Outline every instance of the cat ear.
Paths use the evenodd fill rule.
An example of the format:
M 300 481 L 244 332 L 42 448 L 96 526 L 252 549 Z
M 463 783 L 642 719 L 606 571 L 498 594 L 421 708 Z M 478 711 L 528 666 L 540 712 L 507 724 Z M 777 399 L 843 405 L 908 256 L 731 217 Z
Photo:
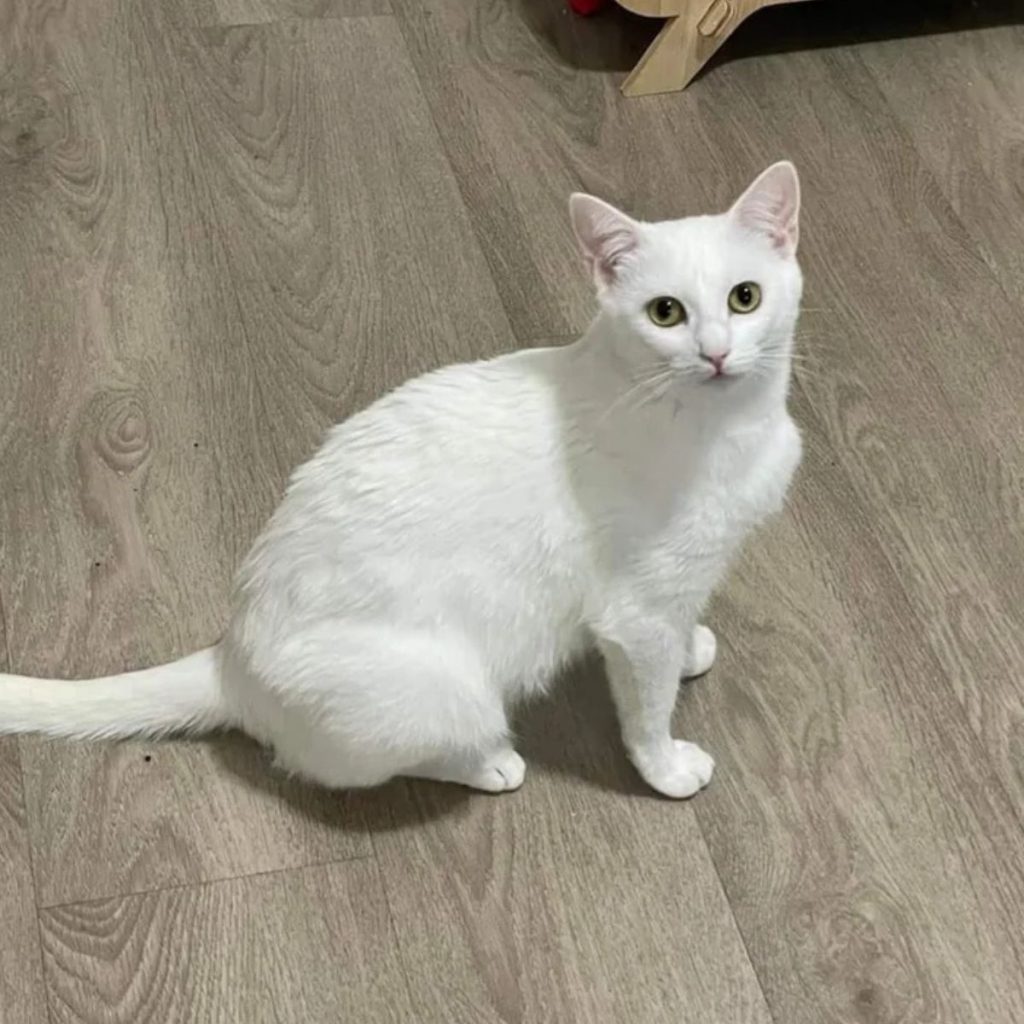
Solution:
M 788 256 L 794 255 L 797 248 L 799 232 L 798 224 L 800 200 L 800 188 L 798 176 L 794 165 L 786 160 L 773 165 L 763 172 L 735 203 L 728 214 L 747 230 L 768 237 L 776 248 Z
M 586 262 L 600 286 L 607 286 L 614 282 L 624 263 L 639 245 L 639 226 L 637 222 L 607 203 L 587 194 L 575 193 L 570 197 L 570 215 L 574 231 Z

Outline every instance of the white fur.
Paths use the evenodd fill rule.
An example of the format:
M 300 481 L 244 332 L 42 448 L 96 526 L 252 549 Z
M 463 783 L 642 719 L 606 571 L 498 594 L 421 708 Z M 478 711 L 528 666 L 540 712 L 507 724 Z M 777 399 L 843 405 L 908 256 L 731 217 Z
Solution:
M 743 537 L 781 504 L 800 457 L 800 438 L 786 411 L 792 337 L 802 289 L 795 256 L 799 192 L 794 169 L 781 163 L 767 170 L 727 214 L 642 225 L 592 197 L 574 196 L 571 207 L 575 229 L 598 287 L 601 312 L 580 341 L 566 348 L 533 350 L 443 370 L 415 379 L 334 429 L 317 454 L 295 473 L 285 498 L 240 571 L 233 619 L 220 645 L 172 665 L 93 682 L 57 683 L 0 675 L 0 730 L 105 737 L 235 724 L 272 747 L 283 767 L 333 787 L 372 786 L 400 774 L 445 779 L 496 792 L 520 786 L 526 766 L 511 747 L 506 708 L 545 687 L 559 667 L 595 643 L 604 654 L 630 757 L 650 786 L 671 797 L 688 797 L 709 781 L 714 763 L 697 746 L 671 738 L 670 719 L 680 677 L 706 672 L 715 656 L 715 637 L 697 618 Z M 689 322 L 663 329 L 647 318 L 646 304 L 661 294 L 683 301 Z M 762 306 L 748 315 L 729 313 L 728 291 L 743 280 L 761 285 Z M 717 379 L 701 351 L 727 352 L 727 378 Z

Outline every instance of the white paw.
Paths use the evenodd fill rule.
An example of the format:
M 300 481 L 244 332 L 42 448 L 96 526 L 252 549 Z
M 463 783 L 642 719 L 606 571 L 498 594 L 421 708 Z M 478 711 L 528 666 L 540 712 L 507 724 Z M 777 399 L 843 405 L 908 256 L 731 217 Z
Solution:
M 709 783 L 714 770 L 714 760 L 696 744 L 680 740 L 672 740 L 672 747 L 651 756 L 634 751 L 634 762 L 641 775 L 650 786 L 663 795 L 676 799 L 684 799 L 692 796 Z
M 526 765 L 524 760 L 514 749 L 509 748 L 499 751 L 489 758 L 469 777 L 465 780 L 465 784 L 474 788 L 488 792 L 502 792 L 516 790 L 522 785 L 525 777 Z
M 715 634 L 709 627 L 702 625 L 696 625 L 691 640 L 689 662 L 686 669 L 685 678 L 694 678 L 702 675 L 709 671 L 715 661 L 717 650 L 717 642 Z

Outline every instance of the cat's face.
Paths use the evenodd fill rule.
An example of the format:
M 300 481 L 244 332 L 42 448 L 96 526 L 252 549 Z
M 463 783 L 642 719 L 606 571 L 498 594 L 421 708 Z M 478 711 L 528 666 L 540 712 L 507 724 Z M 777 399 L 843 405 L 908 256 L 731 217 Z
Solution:
M 601 304 L 625 335 L 688 383 L 717 387 L 788 368 L 790 338 L 798 312 L 802 281 L 796 258 L 800 186 L 793 165 L 780 162 L 764 172 L 726 214 L 642 224 L 595 198 L 576 194 L 570 203 L 573 223 L 585 257 L 594 274 Z

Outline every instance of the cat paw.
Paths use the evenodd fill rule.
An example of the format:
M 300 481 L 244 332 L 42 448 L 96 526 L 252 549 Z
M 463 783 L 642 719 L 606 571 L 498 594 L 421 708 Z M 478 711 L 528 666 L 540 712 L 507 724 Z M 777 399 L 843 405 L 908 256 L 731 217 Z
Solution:
M 717 640 L 715 634 L 709 627 L 702 625 L 697 625 L 692 633 L 689 660 L 683 677 L 690 679 L 701 676 L 708 672 L 714 663 L 717 651 Z
M 475 755 L 471 757 L 457 757 L 426 763 L 407 773 L 411 777 L 421 778 L 457 784 L 487 792 L 496 793 L 517 790 L 523 783 L 526 769 L 525 760 L 509 746 L 486 755 Z
M 714 760 L 697 745 L 683 740 L 673 740 L 672 747 L 653 756 L 634 754 L 634 762 L 643 779 L 655 790 L 665 796 L 676 799 L 683 799 L 691 797 L 708 784 L 714 771 Z
M 467 778 L 464 784 L 486 792 L 503 792 L 516 790 L 522 785 L 525 777 L 526 765 L 524 759 L 511 747 L 497 752 L 483 762 L 474 774 Z

